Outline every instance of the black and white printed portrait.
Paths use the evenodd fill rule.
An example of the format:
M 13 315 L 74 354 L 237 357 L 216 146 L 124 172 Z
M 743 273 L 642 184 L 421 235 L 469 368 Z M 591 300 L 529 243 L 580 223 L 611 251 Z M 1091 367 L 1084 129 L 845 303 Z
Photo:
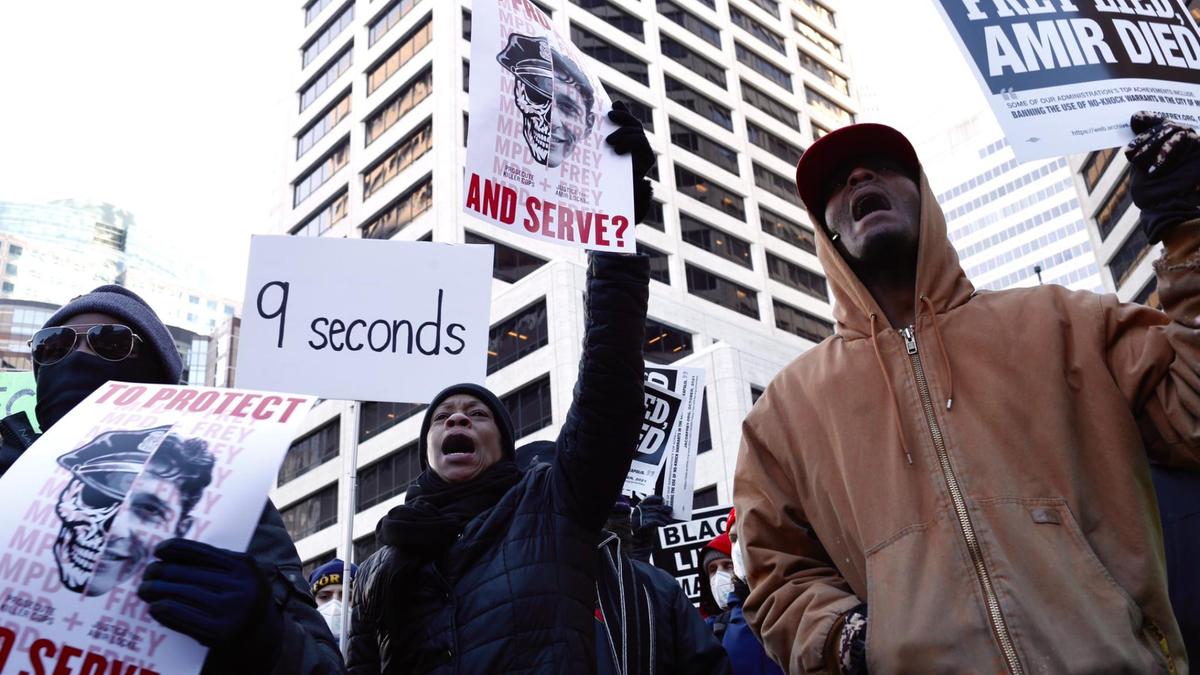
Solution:
M 215 459 L 204 440 L 169 434 L 169 425 L 145 430 L 106 432 L 58 459 L 58 463 L 73 475 L 59 497 L 56 512 L 62 524 L 52 549 L 64 587 L 89 596 L 102 596 L 118 584 L 139 575 L 150 560 L 154 546 L 165 539 L 186 535 L 193 522 L 191 513 L 211 481 Z M 120 507 L 127 499 L 128 507 L 122 511 Z
M 496 57 L 500 64 L 515 76 L 513 95 L 518 109 L 523 117 L 523 134 L 533 159 L 540 164 L 550 167 L 558 167 L 570 156 L 575 146 L 592 132 L 595 125 L 595 92 L 579 65 L 562 52 L 552 48 L 546 37 L 533 37 L 515 33 L 509 35 L 507 47 Z

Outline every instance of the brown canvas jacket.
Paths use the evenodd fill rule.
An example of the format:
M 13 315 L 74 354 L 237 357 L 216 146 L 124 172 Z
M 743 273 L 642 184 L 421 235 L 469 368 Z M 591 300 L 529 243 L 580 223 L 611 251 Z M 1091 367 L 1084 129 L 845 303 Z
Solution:
M 868 602 L 867 658 L 871 673 L 1187 673 L 1182 642 L 1168 603 L 1161 535 L 1146 457 L 1177 466 L 1200 466 L 1200 255 L 1196 237 L 1156 265 L 1164 312 L 1054 285 L 975 294 L 947 237 L 944 217 L 923 176 L 914 354 L 818 226 L 818 252 L 836 299 L 837 334 L 800 356 L 775 378 L 744 422 L 733 493 L 752 591 L 744 611 L 770 654 L 791 673 L 823 672 L 831 632 L 841 613 Z M 1200 231 L 1199 221 L 1181 227 Z

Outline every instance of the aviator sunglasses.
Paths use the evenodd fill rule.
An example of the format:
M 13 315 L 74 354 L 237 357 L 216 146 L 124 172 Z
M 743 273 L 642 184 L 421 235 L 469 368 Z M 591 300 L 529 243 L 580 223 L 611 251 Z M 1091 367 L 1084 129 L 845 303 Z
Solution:
M 97 355 L 106 360 L 115 362 L 124 360 L 133 353 L 135 342 L 140 342 L 141 338 L 128 327 L 120 324 L 100 324 L 90 326 L 83 334 L 90 349 Z M 80 334 L 73 326 L 57 326 L 37 331 L 28 342 L 34 363 L 43 366 L 51 365 L 63 359 L 78 347 Z

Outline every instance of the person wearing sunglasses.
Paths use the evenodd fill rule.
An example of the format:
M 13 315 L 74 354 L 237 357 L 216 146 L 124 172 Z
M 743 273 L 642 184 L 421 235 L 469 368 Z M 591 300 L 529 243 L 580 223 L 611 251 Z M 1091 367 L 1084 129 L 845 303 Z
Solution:
M 157 560 L 147 567 L 137 591 L 157 621 L 210 647 L 201 675 L 233 674 L 322 675 L 346 672 L 338 648 L 308 589 L 295 548 L 274 505 L 268 499 L 246 553 L 227 550 L 180 538 L 167 539 L 153 550 Z M 122 286 L 104 285 L 60 308 L 29 341 L 36 384 L 36 418 L 43 431 L 53 426 L 96 389 L 110 380 L 155 384 L 179 384 L 184 365 L 167 327 L 141 297 Z M 25 412 L 0 419 L 0 476 L 40 437 Z

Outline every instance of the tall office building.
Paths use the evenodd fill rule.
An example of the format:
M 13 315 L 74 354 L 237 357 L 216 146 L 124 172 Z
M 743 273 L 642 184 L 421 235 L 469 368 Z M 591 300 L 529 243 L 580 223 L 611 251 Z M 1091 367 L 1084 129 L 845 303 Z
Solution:
M 1076 187 L 1086 215 L 1089 234 L 1103 270 L 1101 276 L 1104 288 L 1117 294 L 1122 301 L 1131 301 L 1158 306 L 1156 280 L 1151 264 L 1162 252 L 1161 244 L 1151 245 L 1137 224 L 1141 211 L 1133 204 L 1130 192 L 1130 167 L 1121 148 L 1111 148 L 1070 157 L 1070 166 L 1075 175 Z M 1190 0 L 1188 6 L 1194 18 L 1200 24 L 1200 0 Z
M 637 229 L 639 249 L 653 258 L 645 350 L 647 361 L 703 367 L 708 377 L 694 499 L 697 506 L 729 502 L 741 421 L 764 386 L 787 362 L 832 332 L 830 295 L 816 258 L 812 229 L 793 189 L 794 166 L 802 150 L 819 135 L 852 121 L 856 113 L 834 0 L 533 0 L 591 58 L 612 97 L 626 102 L 646 127 L 659 158 L 653 177 L 656 199 L 651 217 Z M 519 443 L 555 437 L 570 404 L 583 334 L 584 254 L 494 228 L 460 212 L 468 107 L 470 11 L 461 0 L 315 0 L 296 13 L 305 28 L 298 44 L 297 107 L 288 212 L 282 230 L 297 235 L 482 243 L 496 247 L 487 382 L 513 413 Z M 343 403 L 328 400 L 317 406 L 286 458 L 272 495 L 308 565 L 332 557 L 340 544 L 337 521 L 353 516 L 356 560 L 374 549 L 374 526 L 420 470 L 415 447 L 422 405 L 365 402 L 356 428 L 343 421 Z M 358 492 L 353 514 L 338 514 L 339 451 L 351 438 L 360 441 Z
M 165 323 L 207 336 L 223 320 L 234 315 L 239 302 L 204 290 L 202 270 L 187 268 L 188 262 L 174 255 L 167 246 L 151 241 L 146 229 L 138 227 L 133 214 L 106 203 L 66 200 L 43 203 L 0 202 L 0 297 L 62 305 L 77 295 L 104 284 L 120 284 L 135 290 L 157 311 Z
M 959 254 L 962 267 L 977 289 L 997 290 L 1048 282 L 1080 290 L 1102 290 L 1098 268 L 1068 162 L 1064 157 L 1019 163 L 990 111 L 982 106 L 976 113 L 918 144 L 930 183 L 946 216 L 948 233 Z

